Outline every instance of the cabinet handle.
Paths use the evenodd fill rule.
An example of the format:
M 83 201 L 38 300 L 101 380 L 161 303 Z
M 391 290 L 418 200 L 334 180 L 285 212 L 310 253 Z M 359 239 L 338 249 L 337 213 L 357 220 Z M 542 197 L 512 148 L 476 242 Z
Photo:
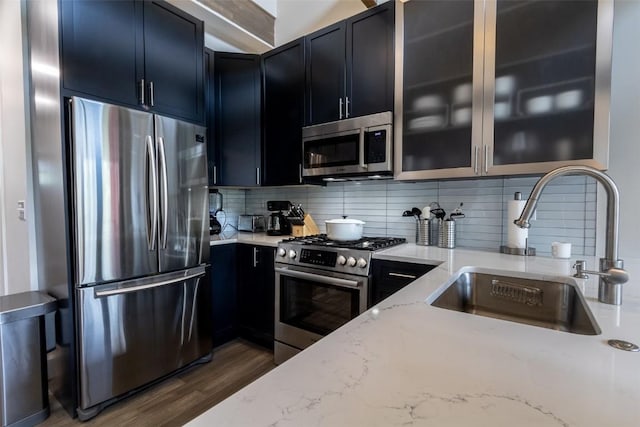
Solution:
M 390 276 L 405 278 L 416 279 L 416 276 L 414 275 L 399 273 L 398 273 L 391 272 L 387 274 Z
M 339 119 L 342 119 L 343 117 L 343 102 L 342 98 L 339 98 Z
M 480 147 L 476 146 L 474 148 L 474 174 L 477 175 L 478 173 L 479 148 Z
M 216 184 L 217 184 L 217 166 L 214 165 L 213 168 L 213 183 Z
M 139 83 L 139 92 L 140 90 L 139 101 L 140 105 L 145 105 L 145 79 L 141 79 Z
M 259 185 L 260 185 L 260 167 L 257 167 L 256 170 L 256 184 Z
M 345 98 L 345 118 L 349 118 L 349 108 L 350 102 L 348 97 L 346 95 Z
M 257 267 L 258 263 L 258 251 L 257 247 L 254 247 L 253 250 L 253 266 L 254 268 Z
M 152 80 L 151 82 L 149 82 L 150 101 L 150 106 L 154 107 L 154 84 Z
M 302 165 L 300 162 L 299 167 L 299 183 L 301 184 L 303 183 L 302 170 Z
M 488 147 L 486 144 L 484 147 L 484 173 L 487 174 L 488 172 L 488 159 L 489 161 Z

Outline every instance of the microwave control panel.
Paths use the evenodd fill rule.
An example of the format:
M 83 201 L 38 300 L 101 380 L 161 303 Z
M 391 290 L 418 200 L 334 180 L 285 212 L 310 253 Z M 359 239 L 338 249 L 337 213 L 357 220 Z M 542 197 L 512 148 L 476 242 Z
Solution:
M 386 162 L 387 140 L 387 130 L 382 129 L 380 130 L 367 131 L 364 136 L 365 150 L 365 163 L 369 164 L 376 163 L 382 163 Z

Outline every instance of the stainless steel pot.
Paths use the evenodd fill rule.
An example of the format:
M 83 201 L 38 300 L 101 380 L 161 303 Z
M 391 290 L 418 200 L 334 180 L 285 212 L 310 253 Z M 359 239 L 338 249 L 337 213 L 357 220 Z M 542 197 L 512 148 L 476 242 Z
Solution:
M 327 236 L 330 240 L 346 241 L 357 240 L 362 238 L 364 222 L 356 219 L 345 219 L 334 219 L 325 221 Z

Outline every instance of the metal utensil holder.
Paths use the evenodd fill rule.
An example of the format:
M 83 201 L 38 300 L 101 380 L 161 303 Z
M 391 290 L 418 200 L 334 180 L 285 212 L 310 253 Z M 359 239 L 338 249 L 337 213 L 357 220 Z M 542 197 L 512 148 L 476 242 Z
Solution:
M 416 244 L 423 246 L 430 246 L 430 231 L 431 223 L 430 219 L 426 218 L 421 218 L 416 220 Z
M 445 220 L 439 220 L 439 232 L 438 247 L 451 249 L 455 248 L 456 243 L 455 234 L 455 221 L 451 219 Z

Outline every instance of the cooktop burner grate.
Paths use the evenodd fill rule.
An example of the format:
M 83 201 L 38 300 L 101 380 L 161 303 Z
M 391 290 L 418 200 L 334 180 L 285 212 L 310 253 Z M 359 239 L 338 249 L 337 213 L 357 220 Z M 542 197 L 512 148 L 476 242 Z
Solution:
M 342 241 L 330 240 L 325 233 L 311 236 L 290 238 L 282 241 L 284 242 L 305 245 L 311 245 L 327 247 L 344 248 L 353 249 L 372 250 L 372 251 L 398 245 L 406 242 L 406 238 L 384 237 L 362 237 L 361 239 L 352 241 Z

